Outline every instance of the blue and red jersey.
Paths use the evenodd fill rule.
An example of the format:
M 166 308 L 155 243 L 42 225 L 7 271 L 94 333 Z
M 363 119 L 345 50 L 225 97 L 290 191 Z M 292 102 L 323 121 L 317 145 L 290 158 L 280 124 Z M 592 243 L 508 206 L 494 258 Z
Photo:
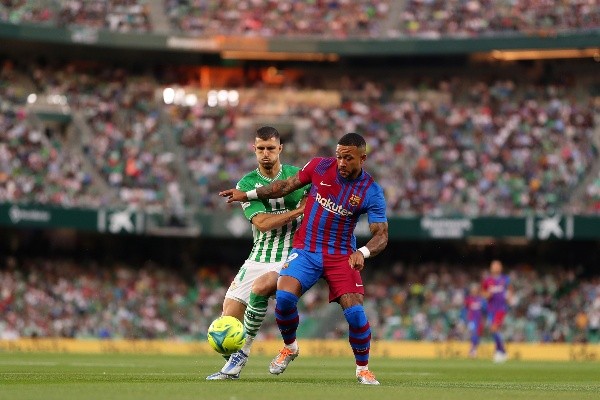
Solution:
M 327 254 L 352 254 L 356 249 L 356 239 L 353 233 L 360 215 L 367 213 L 369 223 L 387 222 L 385 201 L 382 189 L 366 171 L 362 170 L 359 176 L 355 179 L 349 180 L 338 174 L 336 158 L 330 158 L 315 158 L 308 162 L 298 173 L 300 181 L 305 184 L 312 183 L 311 190 L 307 199 L 302 224 L 295 234 L 294 238 L 293 247 L 299 249 Z
M 478 295 L 476 296 L 468 295 L 465 300 L 465 305 L 467 316 L 466 314 L 467 321 L 478 322 L 482 321 L 484 312 L 486 305 L 486 301 L 483 297 Z
M 497 277 L 490 276 L 483 280 L 482 288 L 488 295 L 488 311 L 492 314 L 496 312 L 507 312 L 507 293 L 510 280 L 507 275 L 500 275 Z

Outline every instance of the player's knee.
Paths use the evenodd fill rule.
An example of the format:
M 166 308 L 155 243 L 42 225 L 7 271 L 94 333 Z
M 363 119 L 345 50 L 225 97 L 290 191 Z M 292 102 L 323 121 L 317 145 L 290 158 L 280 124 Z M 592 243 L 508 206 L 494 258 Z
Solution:
M 277 274 L 273 274 L 275 276 L 271 276 L 272 274 L 265 274 L 260 277 L 254 281 L 252 288 L 252 292 L 258 295 L 265 296 L 269 296 L 276 292 L 277 284 Z
M 344 310 L 357 305 L 361 305 L 362 307 L 363 301 L 363 295 L 362 295 L 358 293 L 346 293 L 341 296 L 338 301 L 341 306 Z
M 296 307 L 298 301 L 298 297 L 294 294 L 286 291 L 280 290 L 276 290 L 276 300 L 277 308 L 281 310 L 288 310 L 292 309 Z

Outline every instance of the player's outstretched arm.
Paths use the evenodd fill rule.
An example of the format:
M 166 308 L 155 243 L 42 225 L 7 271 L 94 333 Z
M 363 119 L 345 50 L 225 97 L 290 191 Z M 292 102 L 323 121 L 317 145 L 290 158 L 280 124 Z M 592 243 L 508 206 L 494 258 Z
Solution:
M 306 185 L 300 181 L 298 174 L 295 175 L 284 180 L 277 180 L 266 186 L 263 186 L 251 191 L 246 192 L 236 189 L 230 189 L 220 192 L 219 196 L 227 198 L 227 203 L 246 201 L 256 199 L 264 199 L 284 197 L 286 195 Z
M 271 230 L 279 228 L 287 224 L 297 218 L 303 214 L 306 201 L 306 197 L 304 197 L 297 208 L 293 210 L 278 214 L 266 213 L 257 214 L 257 215 L 253 217 L 251 222 L 256 226 L 256 228 L 262 232 L 267 232 Z
M 365 258 L 373 257 L 385 249 L 388 241 L 388 222 L 381 222 L 379 223 L 371 223 L 369 226 L 372 236 L 372 238 L 368 241 L 366 245 L 354 252 L 349 259 L 350 266 L 355 269 L 361 271 L 364 267 Z

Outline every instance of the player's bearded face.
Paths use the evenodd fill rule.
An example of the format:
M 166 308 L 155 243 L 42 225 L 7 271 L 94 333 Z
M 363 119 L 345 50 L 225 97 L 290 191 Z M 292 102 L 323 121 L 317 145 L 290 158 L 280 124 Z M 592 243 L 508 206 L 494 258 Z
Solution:
M 350 179 L 354 179 L 359 175 L 366 157 L 364 150 L 355 146 L 348 146 L 338 145 L 336 149 L 337 168 L 340 175 L 345 178 Z
M 265 169 L 271 169 L 277 162 L 282 149 L 282 145 L 280 144 L 279 140 L 273 137 L 268 140 L 264 140 L 256 137 L 254 148 L 258 163 Z

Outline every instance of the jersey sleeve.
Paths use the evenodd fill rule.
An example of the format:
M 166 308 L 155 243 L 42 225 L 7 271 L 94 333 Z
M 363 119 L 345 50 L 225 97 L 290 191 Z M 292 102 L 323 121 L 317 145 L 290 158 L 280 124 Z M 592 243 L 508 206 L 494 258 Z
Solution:
M 263 202 L 258 199 L 245 202 L 241 202 L 240 204 L 244 213 L 245 218 L 250 222 L 254 216 L 258 214 L 266 212 L 266 208 Z M 251 183 L 247 180 L 241 179 L 236 186 L 237 190 L 248 191 L 254 189 Z
M 314 173 L 315 168 L 317 167 L 322 158 L 314 158 L 311 160 L 301 168 L 299 172 L 298 170 L 298 175 L 301 182 L 306 185 L 307 184 L 311 182 L 312 182 L 312 177 Z
M 368 224 L 375 223 L 387 222 L 386 209 L 386 204 L 382 188 L 377 184 L 375 182 L 369 190 L 368 207 L 367 205 Z

